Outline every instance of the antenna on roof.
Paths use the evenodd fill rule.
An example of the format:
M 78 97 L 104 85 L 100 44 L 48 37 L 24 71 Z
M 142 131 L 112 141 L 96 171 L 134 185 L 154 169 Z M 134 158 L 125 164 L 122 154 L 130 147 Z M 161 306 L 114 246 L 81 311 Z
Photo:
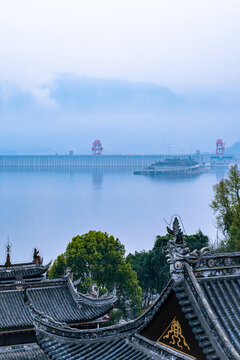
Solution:
M 8 240 L 6 246 L 6 261 L 5 265 L 6 267 L 10 267 L 11 265 L 10 252 L 11 254 L 11 246 L 9 242 L 9 237 L 8 235 Z

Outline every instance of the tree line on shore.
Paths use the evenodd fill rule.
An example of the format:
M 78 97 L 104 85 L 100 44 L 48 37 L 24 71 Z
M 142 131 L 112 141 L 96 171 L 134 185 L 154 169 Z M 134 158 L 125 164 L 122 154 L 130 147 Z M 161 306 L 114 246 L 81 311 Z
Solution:
M 148 251 L 141 251 L 126 255 L 124 245 L 116 238 L 109 234 L 98 231 L 89 231 L 88 233 L 74 237 L 67 247 L 65 252 L 57 257 L 49 271 L 49 277 L 54 278 L 62 276 L 67 267 L 71 267 L 75 280 L 78 280 L 78 290 L 82 292 L 87 293 L 93 286 L 97 286 L 100 295 L 116 291 L 117 298 L 118 318 L 122 316 L 126 317 L 130 316 L 134 317 L 138 314 L 152 302 L 156 295 L 160 294 L 170 277 L 169 270 L 169 266 L 166 260 L 165 253 L 166 244 L 171 239 L 171 235 L 157 236 L 153 248 Z M 231 167 L 227 177 L 214 186 L 214 198 L 210 205 L 216 215 L 217 226 L 222 235 L 221 242 L 212 250 L 218 252 L 233 252 L 240 251 L 240 172 L 237 165 Z M 196 234 L 185 236 L 185 240 L 190 250 L 199 249 L 209 245 L 209 238 L 199 230 Z

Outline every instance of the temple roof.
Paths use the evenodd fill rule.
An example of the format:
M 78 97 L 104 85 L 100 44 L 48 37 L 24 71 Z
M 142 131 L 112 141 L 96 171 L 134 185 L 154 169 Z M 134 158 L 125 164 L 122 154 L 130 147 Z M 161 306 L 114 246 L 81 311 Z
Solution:
M 46 272 L 49 268 L 51 264 L 51 262 L 46 265 L 39 264 L 34 262 L 31 262 L 27 263 L 11 264 L 10 266 L 0 265 L 0 283 L 3 282 L 16 281 L 14 280 L 21 279 L 29 280 L 36 279 L 41 279 Z
M 185 243 L 183 234 L 176 219 L 174 219 L 173 229 L 168 229 L 175 238 L 168 243 L 168 260 L 170 264 L 171 280 L 156 301 L 146 312 L 136 319 L 120 325 L 91 330 L 84 330 L 72 329 L 41 312 L 35 310 L 29 295 L 30 308 L 33 318 L 39 345 L 50 358 L 56 360 L 78 359 L 111 360 L 127 359 L 136 360 L 156 359 L 163 360 L 169 359 L 224 360 L 240 360 L 240 253 L 234 254 L 210 254 L 207 248 L 190 252 Z
M 86 360 L 93 359 L 98 360 L 102 359 L 117 360 L 121 359 L 128 360 L 132 360 L 169 359 L 169 353 L 175 356 L 173 359 L 185 359 L 187 358 L 173 351 L 166 351 L 162 345 L 149 340 L 139 334 L 139 333 L 151 320 L 157 312 L 169 293 L 171 287 L 167 287 L 162 295 L 148 311 L 136 320 L 127 322 L 121 325 L 110 326 L 99 329 L 81 330 L 69 328 L 66 324 L 59 323 L 34 309 L 32 305 L 29 306 L 33 315 L 37 334 L 38 344 L 51 359 L 56 359 L 60 360 L 67 359 L 77 359 Z
M 11 246 L 8 241 L 6 245 L 6 261 L 4 265 L 0 265 L 0 283 L 6 283 L 14 281 L 25 280 L 25 281 L 40 280 L 42 279 L 49 268 L 51 264 L 51 262 L 46 265 L 43 265 L 43 258 L 39 256 L 39 252 L 35 247 L 33 254 L 32 262 L 28 262 L 22 263 L 12 264 L 11 259 Z
M 122 359 L 127 360 L 144 360 L 157 359 L 166 360 L 172 359 L 176 360 L 181 359 L 191 359 L 185 355 L 166 347 L 156 341 L 152 341 L 141 334 L 144 329 L 154 318 L 170 293 L 172 286 L 171 281 L 162 294 L 150 309 L 136 320 L 127 322 L 125 324 L 105 327 L 100 329 L 84 330 L 72 329 L 65 325 L 57 322 L 43 314 L 38 312 L 30 305 L 33 316 L 37 334 L 38 344 L 49 357 L 56 360 L 73 359 L 90 360 L 88 359 L 101 360 L 105 359 L 114 360 Z
M 51 280 L 47 279 L 35 282 L 17 282 L 9 284 L 0 284 L 0 332 L 8 332 L 12 329 L 29 329 L 33 328 L 33 322 L 31 314 L 28 307 L 24 302 L 24 298 L 27 294 L 31 302 L 36 309 L 40 311 L 44 311 L 46 315 L 53 317 L 56 321 L 66 322 L 70 324 L 77 324 L 91 321 L 99 318 L 107 313 L 112 309 L 115 298 L 111 296 L 103 298 L 94 298 L 77 292 L 74 287 L 71 280 L 68 276 L 62 279 Z

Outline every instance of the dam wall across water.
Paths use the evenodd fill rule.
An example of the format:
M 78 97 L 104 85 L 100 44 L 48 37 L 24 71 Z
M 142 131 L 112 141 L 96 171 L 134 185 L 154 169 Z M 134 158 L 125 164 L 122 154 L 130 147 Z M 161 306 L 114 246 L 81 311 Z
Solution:
M 166 158 L 188 158 L 190 157 L 201 163 L 208 161 L 207 157 L 210 158 L 210 156 L 194 154 L 194 155 L 189 154 L 183 155 L 168 155 L 164 154 L 152 155 L 103 155 L 99 156 L 87 155 L 76 155 L 71 154 L 67 155 L 0 155 L 0 169 L 55 169 L 84 168 L 88 167 L 97 168 L 101 167 L 108 168 L 120 168 L 141 169 Z

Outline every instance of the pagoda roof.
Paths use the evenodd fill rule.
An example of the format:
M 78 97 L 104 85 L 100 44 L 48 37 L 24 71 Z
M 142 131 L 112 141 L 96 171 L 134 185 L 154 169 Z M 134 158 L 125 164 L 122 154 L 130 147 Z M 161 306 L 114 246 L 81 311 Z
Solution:
M 66 278 L 52 280 L 48 279 L 30 282 L 26 281 L 17 281 L 10 284 L 0 284 L 0 333 L 16 330 L 33 329 L 33 319 L 28 307 L 24 301 L 24 297 L 28 296 L 34 307 L 39 311 L 44 311 L 46 315 L 53 317 L 56 321 L 65 322 L 72 325 L 83 323 L 95 320 L 106 314 L 112 309 L 115 298 L 111 296 L 99 298 L 93 298 L 92 296 L 84 295 L 76 291 L 69 276 L 64 277 Z
M 51 264 L 51 262 L 45 265 L 39 264 L 34 262 L 31 262 L 27 263 L 11 264 L 10 266 L 0 265 L 0 283 L 3 282 L 9 282 L 14 281 L 18 279 L 22 279 L 29 280 L 42 278 L 49 268 Z
M 169 359 L 222 360 L 240 360 L 240 253 L 230 254 L 209 254 L 209 249 L 196 250 L 192 252 L 186 247 L 183 235 L 175 222 L 172 232 L 174 239 L 168 242 L 168 260 L 170 264 L 171 280 L 156 301 L 146 312 L 136 319 L 123 324 L 96 329 L 84 330 L 72 329 L 41 312 L 36 310 L 30 299 L 30 310 L 34 319 L 38 343 L 43 350 L 51 359 L 58 360 L 76 359 L 87 360 L 120 360 L 143 360 L 154 359 L 165 360 Z

